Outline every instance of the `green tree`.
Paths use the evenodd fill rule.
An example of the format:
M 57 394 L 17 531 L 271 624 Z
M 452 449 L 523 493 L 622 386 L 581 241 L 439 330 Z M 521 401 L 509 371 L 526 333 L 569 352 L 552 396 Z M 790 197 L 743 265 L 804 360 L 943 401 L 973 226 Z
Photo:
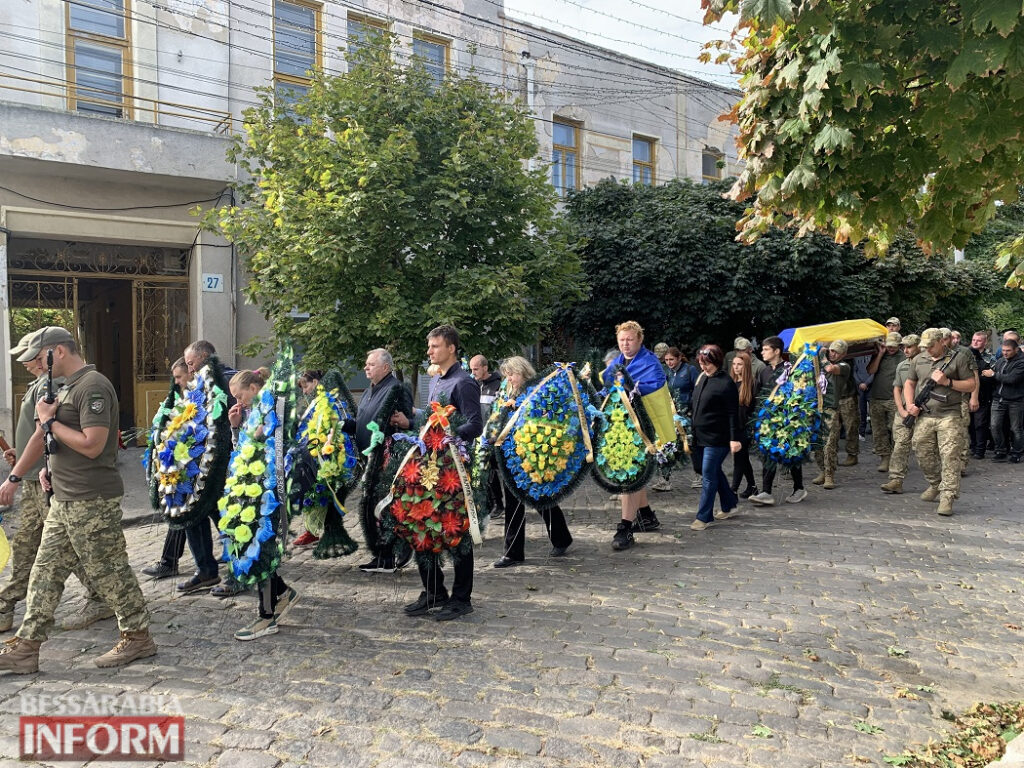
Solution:
M 741 236 L 751 241 L 776 225 L 827 233 L 841 242 L 865 242 L 868 252 L 885 251 L 909 222 L 927 251 L 962 247 L 994 217 L 998 200 L 1016 201 L 1024 152 L 1024 17 L 1021 0 L 776 0 L 702 0 L 707 22 L 719 20 L 725 11 L 739 11 L 738 51 L 734 61 L 744 94 L 734 112 L 745 169 L 730 192 L 736 200 L 756 196 L 741 220 Z M 1003 247 L 998 266 L 1016 265 L 1006 281 L 1009 286 L 1024 286 L 1024 238 L 1015 238 Z
M 702 186 L 686 180 L 655 187 L 605 181 L 570 196 L 565 217 L 578 249 L 588 281 L 589 299 L 563 313 L 560 323 L 580 347 L 603 349 L 614 345 L 614 324 L 632 318 L 645 327 L 647 340 L 691 344 L 709 341 L 728 345 L 737 334 L 765 336 L 787 328 L 851 318 L 899 316 L 908 331 L 941 324 L 964 329 L 965 334 L 985 324 L 986 306 L 1008 292 L 990 264 L 969 260 L 955 266 L 950 259 L 924 254 L 913 237 L 903 234 L 894 241 L 887 259 L 867 259 L 862 250 L 817 234 L 797 237 L 792 230 L 772 228 L 750 246 L 735 241 L 736 222 L 743 216 L 743 205 L 723 197 L 730 182 Z
M 578 296 L 579 262 L 567 248 L 554 217 L 554 195 L 543 170 L 529 170 L 525 162 L 539 152 L 530 116 L 474 77 L 449 76 L 438 86 L 419 63 L 407 68 L 395 62 L 395 37 L 382 34 L 359 48 L 344 76 L 315 75 L 308 92 L 290 104 L 264 89 L 258 106 L 245 112 L 245 135 L 237 137 L 228 157 L 239 164 L 245 180 L 236 185 L 239 202 L 210 212 L 204 222 L 239 246 L 250 277 L 246 296 L 264 310 L 277 337 L 290 337 L 304 345 L 310 366 L 361 357 L 369 347 L 386 346 L 405 365 L 422 360 L 427 330 L 445 321 L 458 326 L 468 351 L 496 356 L 533 341 L 555 307 Z M 297 325 L 291 317 L 294 308 L 310 313 L 309 321 Z

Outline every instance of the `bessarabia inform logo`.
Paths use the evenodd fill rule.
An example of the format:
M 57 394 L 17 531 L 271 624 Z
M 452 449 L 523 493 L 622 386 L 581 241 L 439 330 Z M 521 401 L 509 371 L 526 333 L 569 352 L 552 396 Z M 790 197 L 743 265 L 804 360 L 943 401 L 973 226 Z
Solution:
M 184 715 L 176 696 L 153 695 L 70 693 L 56 696 L 22 694 L 19 727 L 20 756 L 22 760 L 70 761 L 101 760 L 133 761 L 138 760 L 180 761 L 184 759 Z

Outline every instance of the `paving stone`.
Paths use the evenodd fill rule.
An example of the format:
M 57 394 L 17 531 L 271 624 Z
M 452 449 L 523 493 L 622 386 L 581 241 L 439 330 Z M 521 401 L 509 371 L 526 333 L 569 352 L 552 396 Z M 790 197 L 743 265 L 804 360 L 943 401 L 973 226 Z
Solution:
M 264 752 L 259 752 L 250 750 L 232 749 L 221 754 L 217 761 L 217 768 L 275 768 L 280 762 L 277 758 Z

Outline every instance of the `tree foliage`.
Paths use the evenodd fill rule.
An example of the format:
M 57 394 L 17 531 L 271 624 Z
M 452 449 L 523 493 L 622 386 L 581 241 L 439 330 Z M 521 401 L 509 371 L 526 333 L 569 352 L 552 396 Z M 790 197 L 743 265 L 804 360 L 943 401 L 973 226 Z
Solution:
M 997 200 L 1016 201 L 1024 150 L 1024 14 L 1019 0 L 775 0 L 702 0 L 707 22 L 719 20 L 725 11 L 740 11 L 736 64 L 744 94 L 732 115 L 739 125 L 741 154 L 747 164 L 730 193 L 738 200 L 756 196 L 740 222 L 741 236 L 750 241 L 779 225 L 794 225 L 800 232 L 825 231 L 841 242 L 866 242 L 867 251 L 885 251 L 909 221 L 926 250 L 961 247 L 995 215 Z M 1024 258 L 1024 238 L 1009 242 L 1001 254 L 1000 268 Z M 1023 260 L 1008 277 L 1008 285 L 1024 286 Z
M 559 321 L 581 347 L 614 347 L 614 324 L 632 318 L 645 327 L 647 340 L 691 344 L 709 341 L 729 345 L 736 334 L 766 336 L 787 328 L 851 318 L 900 316 L 907 332 L 934 325 L 962 328 L 967 333 L 986 324 L 986 307 L 1009 296 L 1019 301 L 1018 292 L 1006 290 L 990 263 L 970 260 L 954 265 L 947 257 L 926 255 L 906 232 L 895 238 L 886 259 L 867 259 L 862 250 L 815 233 L 799 238 L 791 229 L 771 228 L 749 246 L 735 241 L 736 223 L 744 214 L 743 205 L 723 197 L 729 182 L 702 186 L 683 180 L 656 187 L 606 181 L 570 196 L 565 215 L 588 278 L 589 298 L 563 314 Z
M 426 332 L 442 321 L 458 326 L 466 349 L 494 356 L 533 341 L 554 307 L 577 296 L 579 275 L 577 257 L 568 251 L 554 219 L 554 195 L 543 170 L 529 170 L 524 162 L 539 152 L 532 123 L 522 107 L 507 101 L 473 76 L 450 76 L 437 86 L 420 64 L 407 67 L 396 63 L 395 38 L 383 34 L 364 44 L 351 60 L 348 75 L 315 75 L 307 93 L 290 104 L 263 90 L 259 105 L 245 112 L 245 135 L 237 138 L 228 156 L 243 170 L 244 180 L 236 185 L 239 202 L 211 211 L 204 222 L 239 246 L 250 278 L 246 295 L 263 309 L 277 336 L 291 337 L 305 346 L 307 365 L 327 367 L 336 360 L 359 359 L 373 346 L 389 347 L 401 363 L 421 361 Z M 310 313 L 308 322 L 295 324 L 294 309 Z

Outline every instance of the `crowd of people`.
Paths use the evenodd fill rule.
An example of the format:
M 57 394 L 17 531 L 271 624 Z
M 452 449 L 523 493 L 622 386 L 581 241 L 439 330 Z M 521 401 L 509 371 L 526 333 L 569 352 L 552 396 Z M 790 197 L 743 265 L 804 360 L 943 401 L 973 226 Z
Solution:
M 25 336 L 11 352 L 35 377 L 22 402 L 13 448 L 4 455 L 12 470 L 0 488 L 0 504 L 10 504 L 21 488 L 19 529 L 12 543 L 12 574 L 0 592 L 0 633 L 12 629 L 16 603 L 27 601 L 18 633 L 0 649 L 0 669 L 23 673 L 38 670 L 39 646 L 48 636 L 66 579 L 74 572 L 89 593 L 81 613 L 62 626 L 70 630 L 116 615 L 121 636 L 112 650 L 96 659 L 97 666 L 119 666 L 157 653 L 139 581 L 130 569 L 120 522 L 123 485 L 116 467 L 118 403 L 112 384 L 83 359 L 71 333 L 50 326 Z M 938 515 L 952 515 L 968 456 L 1019 463 L 1024 452 L 1024 362 L 1018 333 L 1007 329 L 993 352 L 987 331 L 978 331 L 964 348 L 956 331 L 932 328 L 902 337 L 898 318 L 889 318 L 886 334 L 866 356 L 850 357 L 850 340 L 834 339 L 815 352 L 820 433 L 808 453 L 782 467 L 792 486 L 782 498 L 793 505 L 807 498 L 802 464 L 813 459 L 819 472 L 811 482 L 829 491 L 839 486 L 839 469 L 858 464 L 867 419 L 879 472 L 888 476 L 880 491 L 902 494 L 912 451 L 927 483 L 920 498 L 937 504 Z M 598 386 L 609 387 L 617 375 L 628 374 L 638 406 L 646 400 L 652 434 L 643 436 L 652 445 L 684 444 L 679 451 L 658 451 L 665 460 L 650 485 L 619 494 L 620 516 L 610 545 L 617 552 L 633 547 L 636 535 L 661 528 L 647 491 L 668 492 L 681 467 L 700 494 L 691 528 L 698 531 L 735 515 L 741 502 L 770 507 L 779 501 L 773 491 L 781 465 L 763 457 L 760 475 L 755 472 L 760 412 L 791 374 L 792 356 L 780 336 L 765 337 L 758 352 L 750 339 L 736 338 L 729 353 L 713 343 L 698 347 L 693 365 L 680 347 L 661 343 L 648 350 L 641 325 L 629 320 L 616 327 L 616 348 L 608 352 Z M 463 366 L 458 331 L 444 324 L 426 335 L 429 364 L 428 402 L 443 401 L 457 424 L 450 429 L 460 445 L 471 446 L 504 409 L 520 400 L 537 371 L 525 357 L 509 356 L 494 370 L 482 354 Z M 447 420 L 413 407 L 411 395 L 397 377 L 387 349 L 369 350 L 363 368 L 368 380 L 354 416 L 342 425 L 360 451 L 371 451 L 375 432 L 416 431 Z M 194 575 L 176 585 L 181 594 L 207 590 L 226 598 L 248 588 L 230 573 L 222 580 L 213 542 L 219 516 L 215 511 L 181 530 L 168 528 L 160 560 L 141 571 L 154 580 L 176 576 L 186 543 L 196 564 Z M 415 556 L 423 589 L 403 612 L 447 621 L 473 612 L 473 545 L 462 542 L 449 592 L 439 559 Z M 525 502 L 497 471 L 488 476 L 489 517 L 504 522 L 503 548 L 493 567 L 503 570 L 525 562 Z M 238 640 L 251 640 L 278 632 L 277 622 L 299 597 L 276 572 L 258 582 L 257 618 L 234 634 Z M 381 536 L 379 516 L 364 509 L 362 521 L 371 558 L 359 571 L 390 574 L 404 567 L 415 555 L 409 543 Z M 228 416 L 233 446 L 270 374 L 269 370 L 223 371 L 229 378 Z M 190 343 L 170 373 L 182 396 L 216 352 L 208 340 Z M 552 557 L 564 556 L 574 542 L 564 512 L 556 503 L 536 505 L 548 531 Z M 690 420 L 689 434 L 664 417 L 657 397 L 665 392 L 676 414 Z M 298 377 L 306 396 L 315 397 L 323 372 L 309 370 Z M 293 546 L 312 546 L 319 540 L 312 531 L 302 531 Z M 379 423 L 384 402 L 393 404 L 384 423 Z M 732 456 L 732 476 L 723 467 Z

